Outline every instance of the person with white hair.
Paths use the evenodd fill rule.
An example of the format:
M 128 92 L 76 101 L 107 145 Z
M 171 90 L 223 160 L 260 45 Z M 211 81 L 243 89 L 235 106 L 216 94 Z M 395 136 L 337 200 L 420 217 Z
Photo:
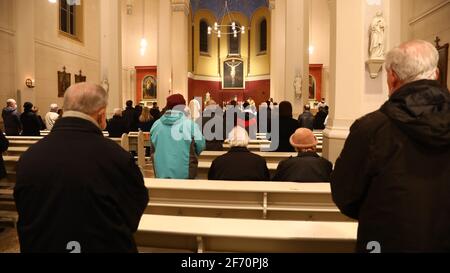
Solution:
M 121 108 L 117 108 L 115 109 L 114 110 L 114 114 L 112 118 L 108 120 L 107 125 L 106 131 L 108 131 L 109 135 L 109 137 L 114 138 L 118 138 L 122 137 L 123 134 L 125 134 L 129 133 L 129 128 L 127 125 L 127 121 L 123 118 L 122 113 L 123 113 Z
M 357 120 L 352 126 L 341 155 L 336 162 L 335 169 L 331 176 L 332 198 L 343 214 L 359 221 L 357 248 L 358 253 L 372 251 L 375 244 L 380 252 L 448 252 L 450 248 L 450 163 L 450 94 L 448 89 L 441 86 L 437 80 L 439 75 L 438 64 L 439 55 L 435 47 L 426 41 L 415 40 L 404 43 L 390 51 L 386 57 L 386 67 L 390 98 L 379 110 Z
M 17 109 L 17 104 L 15 100 L 13 99 L 8 99 L 6 103 L 7 104 L 5 108 L 3 109 L 2 114 L 3 122 L 4 120 L 5 134 L 8 136 L 19 136 L 21 133 L 22 129 L 22 125 L 20 119 L 20 114 Z
M 229 133 L 228 142 L 231 148 L 229 152 L 215 159 L 210 168 L 208 175 L 209 180 L 241 181 L 270 181 L 270 174 L 265 159 L 260 156 L 250 152 L 247 148 L 249 141 L 249 136 L 246 130 L 239 126 L 237 126 Z
M 142 215 L 148 204 L 148 194 L 141 172 L 132 156 L 113 141 L 104 137 L 102 131 L 106 126 L 106 109 L 109 96 L 102 86 L 86 83 L 79 83 L 71 86 L 66 92 L 64 98 L 64 115 L 55 125 L 48 136 L 34 145 L 22 155 L 17 166 L 17 180 L 14 192 L 15 202 L 19 216 L 17 228 L 22 253 L 71 253 L 74 245 L 82 253 L 100 253 L 104 252 L 123 253 L 138 252 L 133 235 L 136 231 Z
M 45 116 L 45 123 L 47 130 L 49 130 L 51 131 L 56 121 L 57 119 L 58 121 L 59 116 L 58 112 L 59 108 L 57 104 L 51 104 L 50 106 L 50 110 Z

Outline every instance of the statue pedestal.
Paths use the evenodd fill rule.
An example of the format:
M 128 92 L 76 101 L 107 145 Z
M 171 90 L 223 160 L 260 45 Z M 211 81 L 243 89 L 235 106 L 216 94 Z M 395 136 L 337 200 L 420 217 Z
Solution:
M 377 78 L 380 72 L 385 60 L 383 59 L 371 59 L 366 62 L 367 66 L 368 65 L 370 77 L 373 79 Z

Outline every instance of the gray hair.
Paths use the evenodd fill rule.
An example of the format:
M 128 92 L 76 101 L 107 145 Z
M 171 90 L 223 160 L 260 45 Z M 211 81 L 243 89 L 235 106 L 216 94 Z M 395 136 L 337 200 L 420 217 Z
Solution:
M 12 107 L 17 105 L 16 101 L 13 99 L 9 99 L 5 102 L 7 103 L 7 107 Z
M 91 115 L 97 112 L 102 108 L 106 108 L 108 101 L 108 95 L 104 88 L 99 85 L 95 84 L 87 83 L 80 83 L 71 86 L 66 92 L 64 98 L 64 107 L 65 111 L 76 111 L 81 112 L 88 115 Z
M 249 136 L 246 130 L 243 128 L 239 126 L 236 126 L 229 134 L 228 140 L 229 140 L 230 147 L 247 147 L 249 143 Z
M 438 68 L 439 54 L 436 48 L 431 43 L 421 40 L 414 40 L 401 44 L 400 46 L 396 47 L 389 52 L 386 57 L 386 70 L 393 70 L 402 82 L 407 83 L 425 79 L 432 80 L 436 80 Z
M 58 105 L 56 104 L 51 104 L 50 107 L 50 111 L 53 112 L 57 112 L 58 110 Z

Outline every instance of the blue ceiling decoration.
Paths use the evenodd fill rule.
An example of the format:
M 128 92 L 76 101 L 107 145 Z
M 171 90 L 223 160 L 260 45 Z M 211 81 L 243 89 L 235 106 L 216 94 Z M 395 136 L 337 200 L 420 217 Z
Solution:
M 206 9 L 210 10 L 215 14 L 216 18 L 220 18 L 223 16 L 225 1 L 228 1 L 229 10 L 232 12 L 241 12 L 249 18 L 251 18 L 253 14 L 258 8 L 263 7 L 268 7 L 268 0 L 191 0 L 191 5 L 194 16 L 196 12 L 201 9 Z

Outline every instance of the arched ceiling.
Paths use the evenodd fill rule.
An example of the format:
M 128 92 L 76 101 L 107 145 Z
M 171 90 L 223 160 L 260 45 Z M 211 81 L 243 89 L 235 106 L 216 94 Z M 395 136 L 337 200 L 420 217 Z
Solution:
M 249 18 L 251 18 L 253 14 L 258 8 L 263 7 L 268 7 L 268 0 L 191 0 L 190 2 L 191 4 L 193 15 L 200 9 L 204 9 L 211 10 L 217 18 L 222 18 L 224 12 L 225 2 L 228 1 L 228 7 L 231 12 L 241 12 Z

